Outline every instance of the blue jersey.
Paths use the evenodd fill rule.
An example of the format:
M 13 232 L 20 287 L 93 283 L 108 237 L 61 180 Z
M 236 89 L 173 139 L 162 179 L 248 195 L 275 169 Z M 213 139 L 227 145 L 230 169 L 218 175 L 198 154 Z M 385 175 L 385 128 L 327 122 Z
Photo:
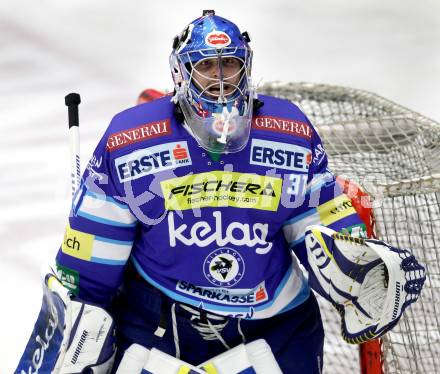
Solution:
M 297 259 L 307 268 L 304 234 L 307 226 L 318 223 L 339 230 L 363 225 L 348 197 L 344 194 L 327 168 L 327 157 L 316 131 L 300 109 L 289 101 L 267 96 L 259 96 L 264 105 L 253 117 L 249 141 L 241 152 L 214 156 L 201 148 L 174 114 L 174 104 L 167 97 L 123 111 L 114 117 L 86 168 L 82 185 L 75 198 L 64 240 L 57 256 L 58 271 L 65 285 L 85 300 L 107 305 L 122 283 L 124 268 L 128 261 L 132 261 L 140 275 L 148 282 L 174 300 L 201 308 L 214 313 L 244 318 L 267 318 L 295 307 L 307 299 L 310 291 L 307 281 L 299 266 Z

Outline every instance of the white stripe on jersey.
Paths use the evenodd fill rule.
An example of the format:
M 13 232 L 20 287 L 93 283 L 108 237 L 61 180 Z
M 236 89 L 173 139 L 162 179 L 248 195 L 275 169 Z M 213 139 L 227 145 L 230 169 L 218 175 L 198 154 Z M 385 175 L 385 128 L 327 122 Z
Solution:
M 130 226 L 136 223 L 137 219 L 130 211 L 127 206 L 125 206 L 111 198 L 105 195 L 97 194 L 93 192 L 87 191 L 84 195 L 78 210 L 78 214 L 87 217 L 96 217 L 98 222 L 113 222 L 118 223 L 122 226 Z
M 117 241 L 109 239 L 102 237 L 95 237 L 93 244 L 92 258 L 93 257 L 110 260 L 119 261 L 125 261 L 129 258 L 132 247 L 133 242 L 127 242 Z
M 289 244 L 291 244 L 299 239 L 304 236 L 306 231 L 306 227 L 312 225 L 321 224 L 321 219 L 315 207 L 305 213 L 291 220 L 287 221 L 287 224 L 283 226 L 283 231 L 286 239 Z
M 258 319 L 271 317 L 281 312 L 295 307 L 301 304 L 309 298 L 310 290 L 308 283 L 299 267 L 296 257 L 292 253 L 292 264 L 288 269 L 275 291 L 271 301 L 262 303 L 261 305 L 253 306 L 239 306 L 235 307 L 228 305 L 217 305 L 209 303 L 204 299 L 196 300 L 176 292 L 172 289 L 166 288 L 148 275 L 142 268 L 136 259 L 132 257 L 133 262 L 140 275 L 147 281 L 168 296 L 176 301 L 199 307 L 203 304 L 203 309 L 216 314 L 245 318 Z

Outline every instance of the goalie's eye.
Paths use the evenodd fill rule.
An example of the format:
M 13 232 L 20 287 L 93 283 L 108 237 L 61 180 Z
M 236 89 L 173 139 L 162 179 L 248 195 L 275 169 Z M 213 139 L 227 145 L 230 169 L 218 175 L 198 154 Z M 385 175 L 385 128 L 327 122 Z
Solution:
M 240 61 L 238 59 L 231 57 L 225 57 L 223 58 L 222 59 L 222 65 L 223 67 L 240 69 L 241 65 Z
M 196 64 L 195 69 L 200 73 L 205 73 L 210 71 L 214 68 L 217 68 L 217 63 L 216 59 L 205 59 Z
M 223 71 L 223 75 L 225 79 L 231 78 L 241 70 L 243 64 L 239 59 L 232 57 L 222 57 L 221 60 L 221 67 Z M 208 58 L 210 59 L 205 59 L 198 62 L 194 67 L 197 72 L 205 75 L 210 74 L 215 72 L 220 75 L 219 67 L 218 64 L 219 62 L 217 58 Z

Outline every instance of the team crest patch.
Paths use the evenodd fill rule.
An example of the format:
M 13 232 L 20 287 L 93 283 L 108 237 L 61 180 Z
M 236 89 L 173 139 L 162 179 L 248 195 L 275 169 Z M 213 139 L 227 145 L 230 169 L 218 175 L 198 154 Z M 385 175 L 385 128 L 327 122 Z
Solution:
M 243 278 L 245 267 L 242 256 L 235 250 L 230 248 L 219 248 L 208 255 L 205 260 L 203 265 L 204 269 L 204 274 L 208 281 L 218 287 L 231 287 L 238 283 Z

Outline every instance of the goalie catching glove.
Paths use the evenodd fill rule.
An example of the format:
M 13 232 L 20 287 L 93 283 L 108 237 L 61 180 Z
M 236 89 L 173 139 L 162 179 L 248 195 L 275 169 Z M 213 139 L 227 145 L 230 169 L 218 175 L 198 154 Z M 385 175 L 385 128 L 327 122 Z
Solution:
M 73 299 L 70 293 L 53 274 L 49 273 L 44 275 L 43 284 L 43 300 L 41 309 L 33 331 L 15 373 L 26 374 L 44 373 L 49 374 L 86 373 L 106 374 L 111 371 L 115 353 L 115 330 L 112 318 L 103 308 Z
M 312 288 L 332 303 L 341 315 L 342 321 L 341 326 L 343 339 L 350 343 L 361 343 L 379 337 L 391 329 L 398 321 L 405 309 L 418 298 L 426 278 L 425 269 L 408 250 L 395 248 L 379 240 L 356 238 L 341 234 L 323 226 L 310 226 L 306 233 L 305 240 L 309 265 L 309 281 Z

